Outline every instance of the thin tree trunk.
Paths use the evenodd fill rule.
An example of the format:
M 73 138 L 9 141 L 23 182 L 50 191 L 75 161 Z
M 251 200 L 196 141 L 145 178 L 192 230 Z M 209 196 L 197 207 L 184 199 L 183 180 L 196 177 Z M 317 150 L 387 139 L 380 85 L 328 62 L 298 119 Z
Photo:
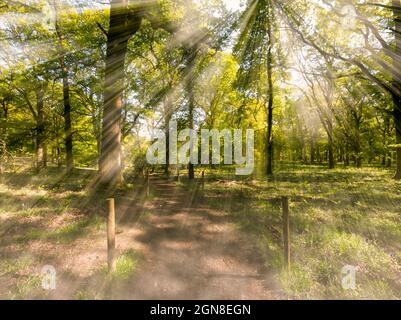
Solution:
M 169 114 L 168 113 L 165 117 L 165 126 L 166 148 L 166 162 L 164 168 L 164 174 L 167 176 L 171 175 L 170 174 L 170 135 L 169 124 L 171 119 L 171 115 Z
M 58 168 L 61 168 L 62 164 L 61 157 L 61 151 L 59 146 L 57 146 L 57 164 Z
M 328 149 L 328 163 L 329 169 L 334 169 L 335 167 L 334 152 L 332 136 L 329 136 Z
M 47 150 L 45 132 L 45 125 L 44 102 L 44 89 L 42 85 L 39 85 L 36 91 L 37 103 L 37 115 L 36 120 L 37 124 L 36 129 L 36 153 L 35 157 L 36 167 L 39 170 L 47 167 Z
M 401 178 L 401 103 L 398 103 L 398 104 L 395 111 L 394 110 L 394 115 L 396 127 L 396 139 L 397 149 L 396 154 L 397 152 L 396 167 L 397 171 L 396 172 L 395 179 L 400 180 Z
M 355 163 L 357 168 L 361 168 L 362 166 L 362 157 L 361 152 L 360 135 L 360 131 L 359 126 L 355 126 L 357 127 L 355 128 L 357 132 L 356 134 L 355 145 L 355 150 L 356 158 Z
M 195 78 L 194 74 L 195 70 L 194 70 L 196 54 L 196 46 L 188 49 L 187 53 L 188 63 L 188 67 L 187 65 L 189 75 L 188 80 L 187 87 L 188 103 L 188 107 L 189 111 L 188 118 L 189 129 L 194 129 L 194 109 L 195 105 L 193 88 L 194 90 L 194 82 Z M 194 166 L 192 162 L 191 156 L 188 166 L 188 177 L 190 180 L 195 178 L 194 170 Z M 192 154 L 192 145 L 191 147 L 190 154 Z
M 71 173 L 74 169 L 73 146 L 72 126 L 71 117 L 70 93 L 68 76 L 64 76 L 63 79 L 64 113 L 63 112 L 64 118 L 64 128 L 65 138 L 66 160 L 66 169 L 67 173 Z M 64 73 L 68 73 L 67 67 L 65 69 Z
M 101 150 L 101 122 L 99 121 L 99 117 L 96 111 L 94 109 L 91 113 L 92 125 L 92 130 L 93 134 L 96 138 L 96 148 L 98 156 L 100 156 Z M 96 108 L 96 105 L 94 104 L 93 103 L 92 108 Z
M 359 142 L 357 142 L 356 149 L 356 167 L 361 169 L 362 165 L 361 148 Z
M 2 137 L 0 140 L 0 174 L 4 173 L 5 167 L 7 149 L 8 129 L 7 130 L 8 112 L 8 108 L 5 100 L 3 98 L 2 104 L 3 112 L 4 124 L 2 130 Z
M 311 152 L 310 159 L 310 164 L 313 165 L 315 164 L 315 145 L 314 138 L 312 138 L 310 146 L 310 154 Z
M 65 67 L 64 71 L 66 75 L 63 78 L 63 90 L 64 112 L 63 114 L 64 118 L 64 128 L 65 138 L 66 160 L 66 169 L 68 175 L 73 171 L 74 167 L 73 148 L 73 143 L 72 126 L 71 115 L 70 92 L 68 76 L 67 77 L 68 71 L 67 67 Z
M 56 11 L 55 20 L 55 26 L 57 35 L 59 42 L 59 51 L 60 56 L 59 60 L 60 64 L 60 68 L 62 72 L 63 92 L 63 102 L 64 110 L 63 114 L 64 120 L 64 129 L 65 141 L 64 141 L 66 153 L 66 170 L 67 174 L 71 174 L 74 168 L 73 147 L 72 123 L 71 118 L 70 90 L 69 77 L 69 71 L 68 67 L 65 62 L 65 53 L 66 53 L 64 41 L 65 41 L 64 36 L 61 30 L 58 20 L 57 6 L 55 3 L 54 6 Z
M 318 143 L 316 147 L 316 151 L 317 161 L 320 166 L 322 164 L 322 160 L 320 148 L 319 144 Z
M 273 59 L 272 48 L 273 44 L 272 37 L 272 24 L 271 9 L 269 4 L 267 10 L 268 18 L 267 16 L 268 22 L 267 28 L 268 34 L 268 38 L 267 47 L 268 45 L 267 54 L 267 65 L 268 91 L 267 116 L 267 160 L 266 173 L 268 176 L 273 174 L 273 105 L 274 99 L 273 76 Z
M 186 65 L 183 78 L 187 80 L 185 88 L 188 101 L 188 121 L 189 129 L 194 129 L 194 110 L 195 106 L 194 95 L 195 68 L 195 64 L 198 48 L 197 43 L 190 43 L 185 48 L 184 56 L 186 61 Z M 188 165 L 188 178 L 191 180 L 195 178 L 194 170 L 194 166 L 192 162 L 191 156 Z M 190 155 L 192 155 L 192 147 L 191 145 Z
M 382 140 L 383 140 L 383 148 L 382 165 L 383 167 L 387 165 L 387 158 L 389 153 L 388 150 L 388 140 L 387 136 L 390 130 L 390 118 L 386 115 L 384 115 L 384 124 Z
M 332 121 L 329 121 L 328 126 L 327 124 L 328 146 L 328 163 L 329 169 L 334 169 L 335 167 L 334 151 L 333 132 L 333 126 Z
M 194 121 L 193 117 L 194 107 L 194 101 L 192 84 L 190 85 L 189 98 L 189 129 L 194 129 Z M 191 180 L 195 178 L 194 167 L 194 165 L 191 160 L 192 160 L 190 156 L 190 161 L 188 165 L 188 178 Z M 192 154 L 192 150 L 190 152 L 190 154 Z M 191 150 L 192 148 L 192 146 L 191 145 Z

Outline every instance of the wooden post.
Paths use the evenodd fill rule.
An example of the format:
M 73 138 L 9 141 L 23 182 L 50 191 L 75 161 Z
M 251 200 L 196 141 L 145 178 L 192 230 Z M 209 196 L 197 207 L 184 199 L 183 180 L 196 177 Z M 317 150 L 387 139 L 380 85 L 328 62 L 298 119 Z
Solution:
M 180 182 L 180 169 L 177 165 L 177 182 Z
M 290 231 L 289 210 L 289 201 L 288 197 L 284 196 L 282 199 L 283 221 L 283 231 L 284 253 L 284 265 L 287 270 L 291 269 L 290 268 Z
M 107 242 L 108 262 L 108 268 L 109 272 L 113 272 L 116 270 L 115 251 L 115 207 L 114 198 L 109 198 L 108 200 L 107 198 L 108 206 L 108 210 L 107 231 Z
M 204 182 L 205 178 L 204 180 L 205 176 L 205 172 L 203 171 L 202 170 L 201 179 L 201 189 L 203 193 L 204 189 L 205 181 Z

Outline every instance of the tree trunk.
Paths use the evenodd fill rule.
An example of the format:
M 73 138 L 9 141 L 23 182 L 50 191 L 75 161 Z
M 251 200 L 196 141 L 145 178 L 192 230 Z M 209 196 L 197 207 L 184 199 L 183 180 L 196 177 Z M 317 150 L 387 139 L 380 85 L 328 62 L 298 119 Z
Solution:
M 390 119 L 385 113 L 384 118 L 384 122 L 383 126 L 384 126 L 383 130 L 383 134 L 382 138 L 383 142 L 383 146 L 382 165 L 383 167 L 387 166 L 388 154 L 389 156 L 388 147 L 388 135 L 391 130 L 390 129 Z
M 99 121 L 99 116 L 95 109 L 91 112 L 92 126 L 92 130 L 93 134 L 96 138 L 96 148 L 98 156 L 100 156 L 101 150 L 101 121 Z M 92 107 L 95 108 L 95 104 L 94 103 Z
M 339 148 L 339 152 L 338 156 L 337 161 L 341 163 L 343 162 L 343 148 L 341 145 Z
M 393 85 L 397 90 L 397 94 L 393 94 L 394 109 L 393 113 L 394 121 L 396 132 L 396 144 L 399 145 L 401 144 L 401 60 L 400 62 L 401 55 L 401 0 L 392 0 L 393 13 L 395 26 L 394 30 L 395 42 L 395 58 L 393 58 Z M 401 148 L 398 147 L 396 150 L 397 157 L 396 162 L 396 166 L 397 170 L 394 178 L 400 181 L 401 177 Z
M 310 147 L 310 164 L 313 165 L 315 164 L 315 151 L 316 153 L 315 146 L 315 140 L 314 135 L 311 140 Z
M 122 183 L 121 152 L 121 116 L 123 100 L 124 64 L 127 47 L 127 42 L 119 43 L 115 44 L 115 40 L 109 36 L 108 49 L 106 61 L 105 82 L 104 107 L 103 113 L 102 136 L 100 164 L 99 162 L 102 183 L 110 185 L 118 184 Z
M 360 137 L 358 132 L 357 137 L 357 139 L 355 141 L 355 163 L 357 168 L 361 168 L 362 166 L 361 146 L 360 141 Z M 359 131 L 359 127 L 357 130 Z
M 63 78 L 63 90 L 64 112 L 63 114 L 64 118 L 64 128 L 65 138 L 66 160 L 66 170 L 67 174 L 71 174 L 74 168 L 73 147 L 72 125 L 71 118 L 70 92 L 69 86 L 69 82 L 67 74 L 69 69 L 65 68 L 64 71 L 66 75 Z
M 36 148 L 35 163 L 37 169 L 39 170 L 47 167 L 47 152 L 45 128 L 44 100 L 44 91 L 43 86 L 39 85 L 36 91 L 37 103 L 37 115 L 36 120 L 37 124 L 36 129 Z
M 362 166 L 362 160 L 360 156 L 358 154 L 356 157 L 356 166 L 357 168 L 361 168 Z
M 166 162 L 164 168 L 164 174 L 167 176 L 171 175 L 170 174 L 170 134 L 169 125 L 171 118 L 170 114 L 167 114 L 165 117 L 165 126 L 166 148 Z
M 397 171 L 396 172 L 395 179 L 400 180 L 401 180 L 401 103 L 399 103 L 396 109 L 394 117 L 395 118 L 396 128 L 396 141 L 397 147 L 396 151 L 397 155 L 396 164 Z
M 317 160 L 319 165 L 323 164 L 322 163 L 322 158 L 319 144 L 317 144 L 316 149 Z
M 328 137 L 328 163 L 329 169 L 333 169 L 335 168 L 334 151 L 333 132 L 333 126 L 332 122 L 330 122 L 327 127 L 328 131 L 327 133 Z
M 0 140 L 0 174 L 4 173 L 5 168 L 7 149 L 8 129 L 7 130 L 8 112 L 8 107 L 5 100 L 3 98 L 2 105 L 4 122 L 2 129 L 2 137 Z
M 59 146 L 57 146 L 57 167 L 60 168 L 61 168 L 62 164 L 61 157 L 61 151 Z
M 141 24 L 141 18 L 137 15 L 130 14 L 127 0 L 114 0 L 111 2 L 110 21 L 110 26 L 107 38 L 107 47 L 105 75 L 104 104 L 103 111 L 101 153 L 99 162 L 100 176 L 100 184 L 106 186 L 111 186 L 123 183 L 121 156 L 121 128 L 124 84 L 125 74 L 124 65 L 127 51 L 128 41 L 139 29 Z
M 267 67 L 268 89 L 267 116 L 267 147 L 266 154 L 267 158 L 266 173 L 268 176 L 273 174 L 273 107 L 274 99 L 273 76 L 273 57 L 272 48 L 273 44 L 272 37 L 272 17 L 270 16 L 271 12 L 271 9 L 268 5 L 267 12 L 268 18 L 267 32 L 268 30 L 267 55 L 267 62 L 266 69 Z
M 194 101 L 192 84 L 190 85 L 189 98 L 189 129 L 194 129 L 194 121 L 193 117 L 194 107 Z M 191 160 L 192 160 L 190 156 L 190 161 L 188 165 L 188 178 L 192 181 L 195 177 L 194 169 L 194 165 Z M 190 154 L 192 154 L 192 150 L 190 152 Z M 191 145 L 191 150 L 192 148 L 192 146 Z
M 392 164 L 392 155 L 393 154 L 389 153 L 387 155 L 387 161 L 386 166 L 387 168 L 391 168 Z
M 68 67 L 65 62 L 65 54 L 66 52 L 64 42 L 65 41 L 64 36 L 59 25 L 58 18 L 57 7 L 55 3 L 56 16 L 55 14 L 55 27 L 59 42 L 60 68 L 62 73 L 63 91 L 63 102 L 64 110 L 63 114 L 64 120 L 64 127 L 66 158 L 66 170 L 67 174 L 71 174 L 74 168 L 73 149 L 73 143 L 72 128 L 71 115 L 70 92 L 69 75 L 69 71 Z
M 192 47 L 187 51 L 188 67 L 187 65 L 189 75 L 188 80 L 187 86 L 188 104 L 189 113 L 188 114 L 188 119 L 189 129 L 194 129 L 194 109 L 195 105 L 193 88 L 194 90 L 194 81 L 195 79 L 194 74 L 195 70 L 194 70 L 196 54 L 196 47 Z M 191 180 L 195 178 L 194 170 L 194 166 L 192 162 L 191 161 L 191 156 L 188 166 L 188 178 Z M 192 145 L 190 153 L 192 155 Z

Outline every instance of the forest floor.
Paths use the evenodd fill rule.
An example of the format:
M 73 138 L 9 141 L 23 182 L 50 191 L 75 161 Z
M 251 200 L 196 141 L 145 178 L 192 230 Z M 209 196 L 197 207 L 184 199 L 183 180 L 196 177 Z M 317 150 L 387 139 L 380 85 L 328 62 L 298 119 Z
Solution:
M 0 297 L 4 298 L 97 299 L 107 298 L 120 299 L 277 299 L 282 295 L 270 272 L 266 268 L 252 237 L 237 229 L 232 218 L 223 211 L 209 207 L 202 195 L 198 183 L 177 183 L 176 179 L 150 178 L 151 193 L 148 197 L 142 180 L 142 188 L 129 188 L 118 192 L 116 198 L 117 244 L 118 257 L 116 274 L 109 278 L 106 271 L 106 236 L 104 222 L 105 201 L 99 193 L 88 195 L 88 199 L 84 199 L 86 192 L 73 189 L 80 189 L 80 185 L 66 185 L 62 175 L 55 179 L 55 170 L 49 170 L 47 176 L 32 176 L 26 173 L 3 176 L 1 198 Z M 41 290 L 41 267 L 47 265 L 54 266 L 57 273 L 56 290 L 48 291 Z M 89 183 L 93 173 L 81 173 L 80 178 Z M 231 200 L 223 197 L 222 202 Z
M 251 299 L 349 298 L 364 299 L 401 298 L 401 183 L 393 181 L 389 171 L 382 169 L 338 169 L 328 172 L 323 167 L 293 166 L 278 169 L 274 178 L 268 181 L 249 178 L 241 179 L 222 172 L 207 171 L 205 189 L 201 189 L 199 178 L 194 182 L 152 176 L 150 182 L 150 195 L 146 194 L 145 180 L 141 179 L 134 181 L 115 194 L 117 221 L 117 270 L 111 276 L 107 274 L 106 232 L 105 221 L 106 195 L 93 191 L 93 182 L 96 172 L 92 170 L 76 170 L 75 175 L 66 178 L 60 169 L 50 168 L 38 175 L 27 170 L 0 175 L 0 298 L 13 299 L 44 298 L 63 299 Z M 290 197 L 292 267 L 290 273 L 283 269 L 280 198 L 283 194 Z M 346 265 L 354 265 L 357 271 L 357 289 L 345 290 L 341 287 L 342 268 Z M 41 269 L 46 265 L 54 266 L 57 273 L 55 290 L 46 291 L 41 288 Z

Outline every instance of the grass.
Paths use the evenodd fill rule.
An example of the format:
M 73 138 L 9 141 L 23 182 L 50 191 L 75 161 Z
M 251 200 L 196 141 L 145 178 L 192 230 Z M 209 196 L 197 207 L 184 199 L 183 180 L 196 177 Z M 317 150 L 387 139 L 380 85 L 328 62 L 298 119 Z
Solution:
M 0 261 L 0 276 L 11 273 L 15 273 L 26 270 L 26 269 L 30 267 L 34 262 L 33 258 L 30 256 L 23 256 L 17 259 L 9 259 Z
M 54 230 L 46 230 L 36 228 L 29 230 L 23 235 L 17 238 L 16 241 L 21 242 L 28 242 L 32 240 L 54 241 L 58 243 L 69 243 L 74 241 L 80 237 L 86 234 L 91 233 L 92 230 L 104 228 L 104 222 L 98 217 L 94 216 L 92 217 L 84 217 L 80 218 L 77 222 L 70 223 L 63 226 Z
M 16 278 L 16 279 L 6 293 L 2 298 L 11 299 L 23 299 L 29 297 L 33 294 L 36 294 L 40 287 L 41 281 L 41 277 L 35 273 L 32 273 L 32 268 L 36 263 L 35 259 L 31 256 L 27 255 L 24 255 L 15 259 L 8 259 L 0 261 L 0 277 L 8 276 L 11 275 Z
M 96 296 L 94 293 L 87 289 L 80 289 L 75 293 L 74 298 L 76 300 L 96 300 L 97 297 Z
M 134 274 L 138 264 L 138 258 L 136 253 L 131 249 L 124 251 L 122 254 L 117 257 L 116 262 L 116 269 L 111 275 L 113 280 L 121 281 L 122 280 L 127 280 Z M 103 272 L 107 274 L 107 267 L 104 267 Z
M 290 298 L 301 299 L 401 299 L 401 214 L 401 183 L 393 180 L 391 174 L 386 170 L 374 168 L 356 169 L 338 169 L 331 171 L 318 167 L 295 166 L 283 167 L 269 180 L 258 179 L 246 181 L 215 181 L 210 181 L 205 188 L 207 201 L 214 207 L 224 211 L 233 218 L 239 229 L 253 235 L 268 268 L 275 270 L 284 289 Z M 291 199 L 290 209 L 292 234 L 291 244 L 292 254 L 292 267 L 289 273 L 283 268 L 281 210 L 279 198 L 287 194 Z M 345 265 L 354 265 L 357 269 L 357 290 L 344 290 L 341 285 L 342 276 L 341 271 Z
M 31 294 L 36 292 L 40 287 L 42 281 L 40 276 L 34 275 L 33 276 L 29 276 L 25 278 L 19 279 L 16 284 L 12 291 L 9 294 L 8 298 L 12 300 L 18 300 L 25 299 L 31 295 Z
M 105 221 L 102 216 L 103 211 L 98 209 L 101 204 L 96 197 L 91 197 L 91 190 L 87 187 L 94 175 L 94 171 L 79 170 L 72 176 L 67 178 L 61 171 L 54 168 L 50 168 L 38 174 L 28 170 L 17 173 L 8 173 L 1 175 L 0 182 L 0 296 L 19 299 L 26 297 L 31 297 L 33 293 L 38 294 L 43 294 L 37 281 L 41 280 L 40 271 L 44 264 L 52 264 L 61 257 L 62 261 L 65 248 L 74 248 L 76 241 L 83 239 L 89 240 L 99 230 L 105 231 Z M 58 271 L 63 272 L 62 265 Z
M 87 300 L 110 299 L 113 297 L 112 293 L 114 289 L 110 288 L 115 288 L 119 285 L 123 284 L 134 276 L 138 266 L 139 260 L 138 254 L 133 249 L 129 249 L 122 252 L 116 259 L 116 271 L 109 273 L 107 264 L 103 264 L 93 273 L 91 278 L 92 284 L 87 283 L 82 287 L 75 291 L 73 298 L 79 300 Z
M 285 293 L 292 299 L 401 299 L 401 182 L 394 181 L 390 172 L 381 168 L 345 169 L 327 170 L 323 167 L 281 164 L 274 176 L 268 180 L 261 177 L 234 177 L 228 169 L 212 171 L 206 167 L 206 180 L 203 201 L 213 208 L 224 211 L 235 223 L 239 231 L 252 235 L 266 266 L 275 272 Z M 7 297 L 18 299 L 31 296 L 40 280 L 32 270 L 40 268 L 45 258 L 22 254 L 38 246 L 53 248 L 73 248 L 81 239 L 90 242 L 97 232 L 105 228 L 102 205 L 96 196 L 91 196 L 90 183 L 94 171 L 78 171 L 74 176 L 66 178 L 60 171 L 50 169 L 39 175 L 28 171 L 3 175 L 0 182 L 0 285 L 7 276 L 16 279 L 8 289 Z M 281 210 L 279 198 L 285 195 L 290 197 L 292 267 L 290 273 L 283 268 Z M 112 280 L 123 282 L 135 275 L 139 262 L 137 254 L 132 249 L 124 252 L 118 257 L 116 271 L 112 276 Z M 356 290 L 343 290 L 342 285 L 342 269 L 346 264 L 357 267 Z M 74 299 L 89 299 L 96 297 L 90 288 L 76 288 Z M 183 176 L 178 186 L 188 188 L 188 183 Z M 134 192 L 137 187 L 133 181 L 127 190 Z M 141 219 L 146 219 L 151 213 L 145 210 Z M 54 254 L 63 256 L 62 249 Z M 153 201 L 153 195 L 146 200 Z

